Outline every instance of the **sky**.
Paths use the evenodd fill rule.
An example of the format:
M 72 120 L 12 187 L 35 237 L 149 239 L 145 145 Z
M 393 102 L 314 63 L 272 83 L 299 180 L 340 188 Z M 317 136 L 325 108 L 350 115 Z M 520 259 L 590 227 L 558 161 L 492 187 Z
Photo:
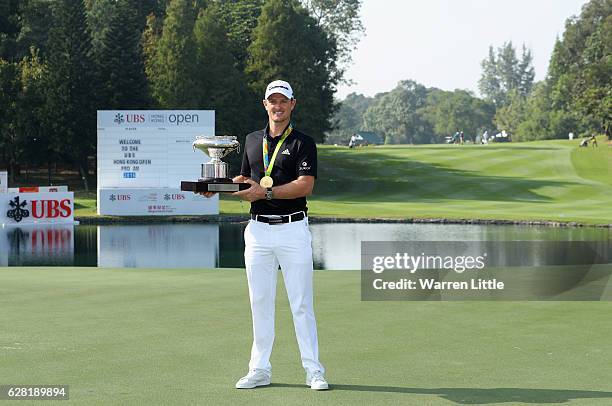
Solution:
M 500 47 L 505 41 L 512 41 L 519 54 L 523 43 L 533 52 L 536 81 L 544 79 L 556 37 L 562 38 L 566 18 L 579 14 L 582 7 L 588 0 L 362 0 L 361 19 L 366 31 L 353 54 L 353 60 L 344 77 L 353 81 L 353 85 L 339 85 L 336 96 L 340 101 L 352 92 L 370 96 L 393 89 L 400 80 L 412 79 L 428 87 L 436 87 L 444 90 L 465 89 L 478 93 L 477 83 L 481 73 L 480 62 L 487 57 L 489 46 Z

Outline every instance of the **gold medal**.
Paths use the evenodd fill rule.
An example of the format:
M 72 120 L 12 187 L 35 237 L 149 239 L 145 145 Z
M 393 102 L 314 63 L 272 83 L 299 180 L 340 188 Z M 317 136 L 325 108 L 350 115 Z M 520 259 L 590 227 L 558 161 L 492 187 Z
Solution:
M 260 183 L 261 187 L 265 188 L 269 188 L 272 187 L 274 182 L 273 181 L 272 177 L 268 176 L 263 176 L 265 177 L 262 177 L 259 183 Z

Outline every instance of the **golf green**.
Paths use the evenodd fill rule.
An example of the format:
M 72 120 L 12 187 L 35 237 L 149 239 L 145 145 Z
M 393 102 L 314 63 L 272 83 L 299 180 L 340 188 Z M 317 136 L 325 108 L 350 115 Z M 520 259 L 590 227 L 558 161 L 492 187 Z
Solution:
M 542 404 L 612 405 L 612 383 L 610 372 L 612 361 L 611 302 L 360 302 L 358 271 L 320 271 L 315 273 L 316 310 L 319 328 L 321 358 L 332 390 L 318 393 L 306 388 L 284 289 L 278 291 L 276 340 L 273 355 L 273 386 L 251 390 L 235 390 L 233 384 L 246 372 L 251 340 L 251 325 L 245 272 L 235 269 L 183 270 L 65 268 L 1 268 L 0 281 L 0 384 L 70 384 L 70 404 L 175 405 L 364 405 Z M 18 404 L 46 404 L 41 400 Z

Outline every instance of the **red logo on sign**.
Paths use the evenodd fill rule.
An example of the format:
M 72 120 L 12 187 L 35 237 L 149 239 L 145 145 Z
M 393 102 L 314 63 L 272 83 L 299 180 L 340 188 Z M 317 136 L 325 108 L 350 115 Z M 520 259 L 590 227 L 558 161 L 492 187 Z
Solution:
M 37 219 L 44 218 L 55 218 L 59 217 L 66 218 L 70 216 L 72 212 L 69 199 L 65 199 L 60 201 L 56 200 L 31 200 L 32 210 L 32 216 Z

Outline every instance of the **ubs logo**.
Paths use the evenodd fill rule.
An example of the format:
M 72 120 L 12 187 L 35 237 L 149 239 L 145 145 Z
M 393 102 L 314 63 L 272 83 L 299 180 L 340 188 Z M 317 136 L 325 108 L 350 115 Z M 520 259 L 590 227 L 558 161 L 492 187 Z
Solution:
M 126 117 L 126 121 L 129 123 L 144 123 L 145 121 L 145 116 L 142 114 L 127 114 Z
M 127 201 L 131 200 L 131 195 L 127 194 L 112 194 L 109 196 L 109 200 L 113 202 L 116 201 Z
M 164 196 L 164 200 L 186 200 L 185 195 L 181 194 L 165 194 Z
M 20 197 L 16 196 L 13 200 L 8 203 L 13 208 L 7 211 L 7 218 L 13 218 L 16 222 L 20 222 L 23 218 L 27 218 L 30 214 L 28 209 L 24 209 L 27 205 L 27 199 L 20 203 Z
M 115 115 L 114 122 L 120 125 L 121 124 L 125 122 L 125 120 L 123 114 L 119 113 L 118 113 Z

